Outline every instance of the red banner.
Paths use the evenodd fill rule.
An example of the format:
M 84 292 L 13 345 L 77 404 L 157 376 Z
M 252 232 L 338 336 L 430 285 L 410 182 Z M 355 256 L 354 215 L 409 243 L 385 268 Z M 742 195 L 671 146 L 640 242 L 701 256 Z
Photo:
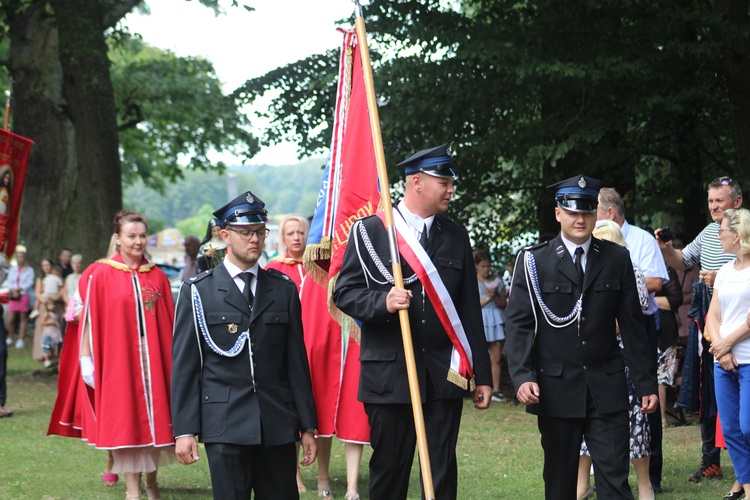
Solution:
M 374 214 L 377 210 L 380 200 L 377 168 L 367 101 L 360 50 L 355 38 L 355 43 L 352 49 L 352 75 L 351 92 L 342 143 L 340 176 L 340 185 L 331 245 L 331 259 L 329 273 L 330 278 L 336 277 L 342 263 L 350 228 L 356 219 Z
M 29 155 L 34 144 L 31 140 L 8 131 L 0 129 L 0 250 L 9 260 L 14 252 L 18 241 L 20 216 L 23 189 L 25 182 Z

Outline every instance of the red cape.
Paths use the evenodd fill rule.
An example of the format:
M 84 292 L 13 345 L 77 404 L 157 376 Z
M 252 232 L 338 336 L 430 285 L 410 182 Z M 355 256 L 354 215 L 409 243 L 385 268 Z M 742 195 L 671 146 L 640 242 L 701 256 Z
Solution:
M 170 409 L 171 346 L 174 312 L 169 280 L 161 270 L 146 261 L 137 270 L 131 271 L 118 256 L 92 264 L 84 273 L 79 283 L 79 291 L 84 305 L 76 338 L 66 339 L 60 363 L 59 390 L 48 433 L 80 437 L 99 448 L 107 449 L 151 446 L 167 446 L 173 444 Z M 95 370 L 95 391 L 83 385 L 78 364 L 83 328 L 90 328 L 92 354 Z M 143 364 L 139 336 L 144 336 L 148 365 Z M 142 310 L 143 325 L 138 324 L 138 309 Z M 151 390 L 146 393 L 146 379 Z

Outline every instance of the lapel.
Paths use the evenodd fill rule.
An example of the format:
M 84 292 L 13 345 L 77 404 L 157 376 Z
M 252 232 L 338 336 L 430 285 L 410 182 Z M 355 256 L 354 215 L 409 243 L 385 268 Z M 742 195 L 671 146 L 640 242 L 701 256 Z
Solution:
M 223 300 L 244 314 L 249 314 L 249 306 L 246 300 L 222 263 L 222 264 L 216 267 L 213 272 L 216 280 L 217 291 L 221 294 L 223 291 Z
M 557 269 L 560 273 L 567 277 L 572 283 L 580 288 L 582 284 L 579 281 L 578 273 L 572 258 L 564 244 L 560 235 L 559 235 L 551 241 L 552 248 L 554 249 Z
M 275 296 L 275 292 L 267 271 L 259 267 L 253 309 L 251 317 L 251 322 L 261 315 L 274 301 Z
M 443 229 L 442 224 L 440 219 L 437 215 L 434 219 L 428 234 L 428 243 L 425 249 L 426 253 L 430 256 L 434 255 L 437 250 L 441 247 L 444 241 L 443 234 Z
M 592 239 L 587 259 L 586 269 L 584 275 L 584 291 L 588 288 L 603 268 L 604 264 L 604 260 L 602 257 L 602 241 L 592 236 Z

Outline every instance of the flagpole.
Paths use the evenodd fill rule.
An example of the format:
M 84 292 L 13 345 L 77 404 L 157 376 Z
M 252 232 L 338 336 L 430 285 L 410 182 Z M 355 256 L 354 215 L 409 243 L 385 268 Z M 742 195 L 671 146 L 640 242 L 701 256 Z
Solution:
M 395 287 L 404 288 L 403 277 L 394 225 L 387 170 L 385 160 L 373 77 L 362 10 L 358 0 L 354 0 L 355 6 L 355 27 L 361 55 L 368 106 L 381 194 L 381 202 L 384 208 L 385 222 L 388 233 L 392 262 L 392 271 Z M 435 497 L 425 429 L 421 398 L 414 354 L 408 311 L 401 309 L 399 314 L 414 420 L 417 439 L 417 445 L 424 489 L 425 499 L 434 500 Z

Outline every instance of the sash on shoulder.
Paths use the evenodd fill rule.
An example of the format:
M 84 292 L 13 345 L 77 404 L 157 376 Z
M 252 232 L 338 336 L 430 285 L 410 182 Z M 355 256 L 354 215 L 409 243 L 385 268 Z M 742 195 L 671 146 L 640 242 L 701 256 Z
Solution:
M 451 356 L 450 368 L 446 379 L 465 390 L 475 390 L 472 352 L 460 318 L 450 295 L 433 263 L 399 212 L 394 210 L 394 224 L 396 231 L 399 252 L 404 259 L 415 272 L 433 306 L 442 325 L 453 345 Z M 385 225 L 384 213 L 380 211 L 376 214 Z

